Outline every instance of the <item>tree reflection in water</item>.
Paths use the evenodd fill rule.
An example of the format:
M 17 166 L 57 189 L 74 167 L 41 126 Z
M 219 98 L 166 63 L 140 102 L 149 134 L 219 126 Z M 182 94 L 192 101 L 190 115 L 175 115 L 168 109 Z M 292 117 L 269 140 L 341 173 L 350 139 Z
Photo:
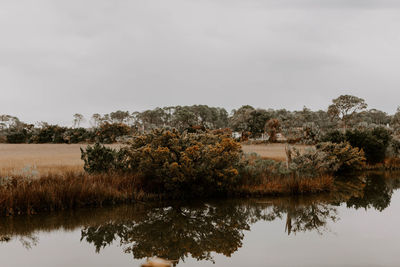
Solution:
M 191 206 L 172 205 L 167 208 L 157 208 L 149 210 L 138 220 L 117 220 L 103 224 L 85 227 L 82 231 L 82 239 L 95 245 L 97 252 L 117 239 L 126 253 L 132 253 L 135 258 L 139 259 L 156 256 L 172 260 L 183 260 L 190 255 L 197 260 L 212 260 L 211 252 L 230 256 L 241 247 L 245 231 L 250 229 L 251 224 L 261 220 L 270 221 L 286 216 L 287 233 L 316 230 L 321 234 L 329 220 L 337 221 L 336 208 L 329 205 L 312 201 L 281 199 L 277 201 L 270 201 L 265 203 L 257 201 L 227 201 Z
M 125 253 L 131 253 L 135 259 L 140 259 L 156 256 L 172 260 L 181 261 L 190 256 L 198 260 L 212 260 L 212 253 L 222 254 L 229 257 L 242 246 L 245 231 L 249 231 L 252 224 L 261 221 L 272 221 L 279 219 L 283 221 L 282 231 L 286 231 L 288 235 L 300 232 L 313 231 L 322 234 L 328 229 L 328 223 L 338 221 L 336 206 L 344 202 L 349 207 L 382 210 L 389 206 L 393 190 L 399 188 L 399 179 L 390 179 L 381 175 L 373 174 L 362 180 L 339 184 L 336 194 L 313 197 L 255 199 L 253 200 L 227 200 L 193 204 L 171 203 L 167 206 L 151 204 L 139 204 L 114 208 L 99 209 L 94 211 L 82 210 L 76 212 L 24 218 L 9 218 L 0 222 L 0 242 L 7 242 L 11 239 L 22 238 L 28 248 L 36 243 L 35 232 L 41 230 L 50 231 L 62 228 L 69 230 L 81 228 L 81 240 L 93 244 L 97 252 L 113 243 L 118 242 Z M 33 240 L 30 244 L 25 240 Z

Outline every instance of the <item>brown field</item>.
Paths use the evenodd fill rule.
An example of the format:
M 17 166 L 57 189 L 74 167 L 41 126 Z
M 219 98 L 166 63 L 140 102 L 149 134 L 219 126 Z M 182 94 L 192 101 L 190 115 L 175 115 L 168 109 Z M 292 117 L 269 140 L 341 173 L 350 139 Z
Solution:
M 83 162 L 80 158 L 80 148 L 87 146 L 83 144 L 6 144 L 0 144 L 0 174 L 20 173 L 24 168 L 31 169 L 36 168 L 40 174 L 47 174 L 62 171 L 81 171 L 83 166 Z M 278 160 L 286 160 L 285 149 L 286 144 L 261 144 L 259 145 L 242 145 L 242 146 L 245 153 L 254 152 L 262 156 L 260 157 Z M 308 146 L 295 146 L 302 151 Z M 121 145 L 109 145 L 113 147 L 117 147 Z
M 242 145 L 242 147 L 243 151 L 247 153 L 254 152 L 258 154 L 262 157 L 268 159 L 272 159 L 282 161 L 286 160 L 286 157 L 285 148 L 288 144 L 258 144 L 256 145 Z M 291 145 L 298 149 L 302 152 L 307 148 L 311 146 L 303 145 Z
M 64 144 L 0 144 L 0 174 L 8 174 L 13 172 L 18 174 L 22 169 L 30 167 L 31 169 L 35 167 L 39 172 L 40 174 L 44 174 L 62 171 L 81 171 L 83 166 L 83 162 L 80 158 L 80 148 L 87 146 L 84 144 L 70 144 L 72 145 Z M 119 145 L 111 145 L 115 147 Z

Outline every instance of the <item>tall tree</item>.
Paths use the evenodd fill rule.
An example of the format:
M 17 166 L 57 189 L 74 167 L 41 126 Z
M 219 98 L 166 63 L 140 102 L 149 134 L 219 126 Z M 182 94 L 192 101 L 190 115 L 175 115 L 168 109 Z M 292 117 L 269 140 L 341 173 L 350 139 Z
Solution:
M 73 120 L 74 128 L 79 127 L 81 122 L 84 120 L 84 116 L 81 114 L 77 113 L 73 115 L 74 120 L 73 118 Z
M 125 111 L 117 110 L 119 111 L 112 112 L 110 113 L 110 117 L 113 123 L 114 122 L 121 123 L 126 122 L 129 118 L 130 114 L 129 111 Z
M 250 131 L 249 125 L 249 121 L 251 117 L 251 113 L 255 110 L 252 106 L 248 105 L 244 105 L 237 110 L 233 110 L 233 114 L 231 118 L 230 119 L 230 124 L 231 128 L 235 131 L 241 132 Z
M 332 100 L 333 103 L 328 107 L 328 112 L 332 118 L 336 118 L 340 119 L 343 123 L 345 131 L 349 122 L 355 114 L 359 111 L 365 110 L 368 106 L 364 99 L 355 96 L 349 95 L 342 95 L 337 98 Z
M 399 132 L 400 130 L 400 105 L 397 109 L 396 113 L 393 116 L 391 122 L 392 127 L 397 131 L 395 132 Z
M 91 118 L 94 124 L 94 128 L 95 126 L 96 128 L 100 125 L 101 121 L 101 119 L 102 119 L 100 114 L 96 113 L 92 115 L 92 118 Z

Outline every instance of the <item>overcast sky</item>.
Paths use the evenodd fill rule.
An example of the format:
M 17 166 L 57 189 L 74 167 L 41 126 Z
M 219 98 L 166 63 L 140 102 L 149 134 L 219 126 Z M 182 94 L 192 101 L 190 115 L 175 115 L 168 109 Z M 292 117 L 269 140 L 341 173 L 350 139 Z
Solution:
M 46 121 L 63 124 L 71 124 L 73 114 L 77 112 L 89 116 L 94 113 L 108 113 L 117 109 L 139 111 L 159 106 L 204 104 L 232 109 L 247 104 L 262 108 L 286 108 L 290 110 L 301 109 L 304 105 L 312 109 L 326 109 L 332 99 L 342 94 L 352 94 L 364 98 L 371 107 L 394 113 L 400 101 L 400 1 L 369 0 L 86 0 L 0 0 L 0 114 L 16 115 L 26 122 Z

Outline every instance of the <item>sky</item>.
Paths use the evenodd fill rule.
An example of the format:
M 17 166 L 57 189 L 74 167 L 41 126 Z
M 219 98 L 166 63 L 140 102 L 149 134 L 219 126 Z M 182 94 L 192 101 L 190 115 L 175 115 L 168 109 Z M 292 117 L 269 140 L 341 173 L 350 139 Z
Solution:
M 72 124 L 73 113 L 81 113 L 87 117 L 94 113 L 107 113 L 117 110 L 139 111 L 162 106 L 202 104 L 224 107 L 229 111 L 246 104 L 261 108 L 284 108 L 297 111 L 305 106 L 314 110 L 327 108 L 332 99 L 342 94 L 351 94 L 365 99 L 369 106 L 393 114 L 400 103 L 400 1 L 376 0 L 141 0 L 0 0 L 0 114 L 14 115 L 27 122 L 47 121 L 64 125 Z

